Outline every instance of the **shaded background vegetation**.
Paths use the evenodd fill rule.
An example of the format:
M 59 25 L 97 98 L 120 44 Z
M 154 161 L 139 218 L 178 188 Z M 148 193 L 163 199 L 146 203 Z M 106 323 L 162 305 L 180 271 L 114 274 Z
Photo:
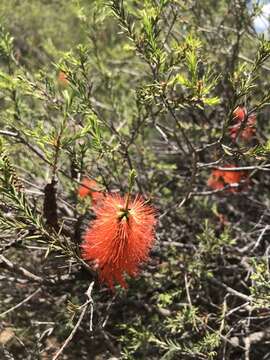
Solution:
M 195 1 L 168 0 L 122 1 L 12 1 L 0 3 L 1 32 L 0 41 L 0 108 L 1 136 L 0 269 L 0 359 L 52 359 L 75 327 L 76 333 L 58 358 L 67 359 L 270 359 L 269 224 L 269 69 L 270 43 L 255 33 L 252 23 L 260 8 L 249 8 L 245 0 Z M 133 168 L 137 174 L 134 194 L 140 193 L 154 205 L 158 214 L 157 240 L 148 264 L 144 265 L 138 278 L 128 280 L 129 287 L 126 292 L 117 286 L 114 293 L 98 282 L 95 271 L 81 260 L 79 246 L 86 227 L 94 216 L 91 210 L 91 200 L 77 198 L 77 187 L 85 175 L 96 180 L 105 191 L 127 192 L 129 174 Z M 235 192 L 211 190 L 206 184 L 213 168 L 233 164 L 249 171 L 249 184 Z M 257 113 L 256 135 L 249 143 L 231 141 L 228 129 L 233 120 L 233 110 L 240 105 L 246 106 L 248 113 Z M 91 293 L 85 294 L 93 280 L 94 286 Z M 67 77 L 59 80 L 61 72 Z

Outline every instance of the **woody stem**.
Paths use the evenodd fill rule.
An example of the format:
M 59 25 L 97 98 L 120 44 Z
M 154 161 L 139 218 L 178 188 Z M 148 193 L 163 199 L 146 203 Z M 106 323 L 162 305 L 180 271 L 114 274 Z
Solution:
M 131 192 L 134 185 L 135 180 L 136 176 L 136 171 L 133 169 L 132 169 L 129 174 L 128 192 L 127 194 L 124 210 L 127 214 L 128 212 L 128 208 L 130 197 Z
M 125 212 L 128 212 L 128 208 L 130 196 L 130 189 L 129 189 L 126 199 L 124 209 Z

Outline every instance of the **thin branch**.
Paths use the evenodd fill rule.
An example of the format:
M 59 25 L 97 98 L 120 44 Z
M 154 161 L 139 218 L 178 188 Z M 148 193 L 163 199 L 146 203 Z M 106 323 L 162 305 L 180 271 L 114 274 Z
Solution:
M 41 291 L 41 288 L 38 288 L 36 291 L 29 295 L 29 296 L 19 303 L 11 308 L 0 314 L 0 317 L 4 317 L 7 314 L 13 311 L 29 301 L 38 293 Z
M 32 281 L 40 283 L 44 283 L 44 279 L 41 277 L 34 274 L 21 266 L 14 264 L 4 256 L 2 255 L 0 255 L 0 267 L 2 262 L 3 264 L 3 265 L 11 271 L 12 271 L 25 277 Z
M 83 309 L 77 322 L 67 339 L 65 341 L 62 346 L 55 355 L 52 360 L 56 360 L 61 354 L 66 347 L 70 342 L 74 336 L 80 325 L 82 321 L 89 306 L 91 310 L 90 315 L 90 331 L 92 331 L 92 325 L 93 307 L 92 290 L 93 290 L 94 282 L 91 282 L 87 291 L 86 292 L 88 299 L 80 308 L 82 308 Z
M 246 301 L 252 302 L 252 298 L 247 295 L 243 294 L 240 292 L 234 289 L 223 283 L 215 278 L 209 278 L 210 282 L 211 282 L 216 285 L 217 285 L 225 290 L 232 295 L 237 296 L 237 297 L 242 299 Z

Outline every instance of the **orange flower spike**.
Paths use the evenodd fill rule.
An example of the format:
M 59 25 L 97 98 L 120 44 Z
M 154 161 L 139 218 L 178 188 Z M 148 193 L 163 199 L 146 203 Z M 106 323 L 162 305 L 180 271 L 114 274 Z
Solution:
M 78 190 L 78 195 L 82 198 L 89 196 L 92 198 L 93 203 L 95 203 L 99 201 L 100 199 L 104 197 L 104 194 L 100 191 L 98 186 L 95 180 L 87 178 L 83 178 L 81 185 Z
M 247 181 L 248 175 L 246 171 L 240 171 L 234 170 L 236 171 L 216 170 L 212 170 L 212 173 L 210 177 L 207 182 L 208 186 L 214 190 L 220 190 L 224 189 L 226 185 L 239 184 L 245 182 L 245 185 L 247 185 Z M 232 187 L 225 190 L 229 192 L 235 193 L 241 191 L 239 190 L 241 189 Z M 237 167 L 234 165 L 230 164 L 228 165 L 224 165 L 224 167 L 231 168 Z
M 219 170 L 212 170 L 212 173 L 209 179 L 208 180 L 207 185 L 214 190 L 221 190 L 224 188 L 225 184 L 223 177 L 223 172 Z
M 96 214 L 96 220 L 94 220 L 91 227 L 86 231 L 82 248 L 82 256 L 85 261 L 95 261 L 99 269 L 99 277 L 101 282 L 105 282 L 112 289 L 117 281 L 123 288 L 127 287 L 124 277 L 124 274 L 134 277 L 138 273 L 140 264 L 148 259 L 150 249 L 155 241 L 154 228 L 156 221 L 153 208 L 145 203 L 141 196 L 137 196 L 133 199 L 129 199 L 127 209 L 126 206 L 127 197 L 122 197 L 116 194 L 112 194 L 107 196 L 99 203 L 99 207 L 95 208 Z

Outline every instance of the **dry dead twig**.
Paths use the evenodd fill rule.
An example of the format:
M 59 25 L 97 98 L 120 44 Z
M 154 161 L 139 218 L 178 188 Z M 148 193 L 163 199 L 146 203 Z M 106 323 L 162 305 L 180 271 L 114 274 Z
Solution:
M 92 290 L 93 290 L 94 282 L 95 281 L 91 282 L 86 293 L 88 300 L 78 309 L 82 309 L 81 313 L 77 322 L 70 334 L 63 344 L 61 348 L 59 349 L 55 355 L 52 360 L 54 360 L 58 359 L 61 354 L 66 347 L 70 342 L 74 336 L 80 325 L 85 315 L 85 314 L 89 307 L 90 307 L 90 331 L 92 331 L 93 308 Z

